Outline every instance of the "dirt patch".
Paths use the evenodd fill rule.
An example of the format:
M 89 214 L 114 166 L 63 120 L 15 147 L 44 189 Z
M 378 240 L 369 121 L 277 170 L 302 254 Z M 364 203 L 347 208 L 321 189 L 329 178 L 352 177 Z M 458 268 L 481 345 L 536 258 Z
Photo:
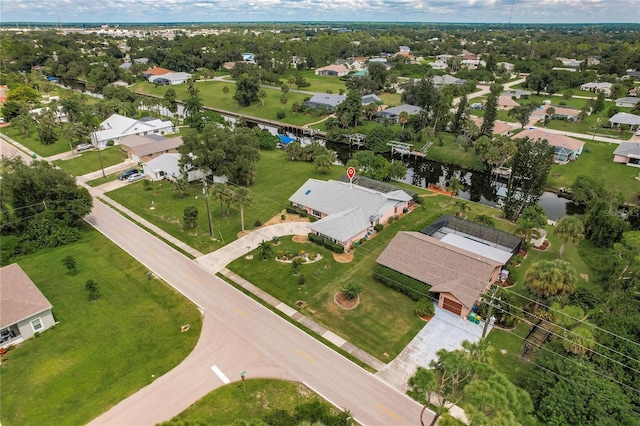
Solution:
M 298 215 L 294 214 L 287 213 L 286 210 L 282 210 L 281 212 L 273 217 L 263 224 L 263 226 L 273 225 L 276 224 L 288 222 L 310 222 L 309 218 L 304 218 Z M 285 215 L 283 220 L 282 215 Z
M 343 291 L 340 291 L 335 294 L 334 299 L 337 305 L 344 309 L 352 309 L 356 307 L 359 303 L 359 296 L 352 299 L 348 299 Z
M 304 235 L 295 235 L 292 237 L 292 241 L 298 243 L 308 243 L 309 241 L 308 236 Z
M 348 263 L 352 261 L 353 259 L 353 254 L 344 252 L 346 253 L 333 253 L 333 257 L 336 262 L 341 263 Z

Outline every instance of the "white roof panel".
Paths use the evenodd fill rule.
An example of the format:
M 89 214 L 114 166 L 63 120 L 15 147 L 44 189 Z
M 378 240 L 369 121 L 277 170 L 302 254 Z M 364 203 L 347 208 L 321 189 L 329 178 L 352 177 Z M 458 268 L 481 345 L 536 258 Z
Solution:
M 488 245 L 477 240 L 475 240 L 470 237 L 449 233 L 440 240 L 453 246 L 481 256 L 497 261 L 503 264 L 507 263 L 511 257 L 512 253 L 495 248 Z

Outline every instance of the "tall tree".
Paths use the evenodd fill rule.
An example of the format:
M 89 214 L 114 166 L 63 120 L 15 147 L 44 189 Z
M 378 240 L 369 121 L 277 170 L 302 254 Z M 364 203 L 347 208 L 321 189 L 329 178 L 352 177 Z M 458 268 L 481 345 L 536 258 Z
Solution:
M 11 125 L 16 127 L 20 127 L 23 129 L 25 137 L 29 137 L 29 129 L 31 125 L 35 122 L 33 117 L 31 113 L 30 113 L 28 109 L 24 108 L 20 113 L 20 114 L 11 119 Z
M 482 125 L 480 129 L 480 134 L 485 135 L 491 137 L 493 134 L 493 128 L 497 117 L 498 99 L 499 95 L 503 88 L 500 84 L 492 84 L 490 88 L 490 92 L 487 98 L 484 109 L 484 116 Z
M 528 123 L 531 115 L 535 107 L 531 104 L 520 105 L 516 106 L 509 110 L 507 115 L 514 118 L 521 124 L 521 128 L 524 128 Z
M 454 116 L 451 126 L 451 131 L 455 137 L 461 133 L 466 121 L 469 119 L 469 108 L 468 99 L 465 93 L 460 99 L 457 110 Z
M 503 209 L 507 218 L 514 220 L 518 218 L 524 208 L 530 205 L 536 204 L 543 192 L 547 177 L 551 167 L 554 153 L 554 149 L 544 140 L 539 142 L 530 140 L 529 138 L 521 138 L 516 141 L 517 149 L 513 159 L 513 164 L 511 176 L 508 185 L 507 195 Z
M 553 297 L 567 295 L 571 294 L 574 290 L 577 279 L 575 270 L 570 263 L 562 260 L 551 260 L 549 261 L 540 261 L 533 265 L 525 274 L 525 281 L 528 287 L 533 293 L 537 295 L 538 299 L 544 303 L 549 302 Z
M 245 230 L 244 219 L 244 210 L 251 205 L 252 199 L 246 187 L 237 187 L 233 195 L 233 201 L 234 205 L 240 209 L 241 218 L 241 222 L 242 232 L 246 231 Z
M 336 115 L 343 126 L 344 127 L 356 127 L 361 119 L 363 111 L 362 100 L 361 93 L 357 90 L 350 90 L 347 95 L 344 101 L 340 103 L 336 109 Z
M 559 258 L 562 259 L 565 248 L 567 242 L 570 242 L 576 246 L 584 237 L 584 224 L 577 216 L 566 216 L 557 222 L 553 233 L 561 239 L 562 243 L 559 252 Z
M 253 76 L 247 74 L 243 74 L 236 82 L 236 91 L 233 97 L 238 103 L 241 106 L 247 107 L 253 103 L 258 101 L 258 93 L 260 89 L 260 84 L 257 78 Z
M 257 95 L 262 105 L 263 107 L 264 105 L 265 99 L 267 98 L 267 94 L 266 90 L 263 89 L 259 91 Z

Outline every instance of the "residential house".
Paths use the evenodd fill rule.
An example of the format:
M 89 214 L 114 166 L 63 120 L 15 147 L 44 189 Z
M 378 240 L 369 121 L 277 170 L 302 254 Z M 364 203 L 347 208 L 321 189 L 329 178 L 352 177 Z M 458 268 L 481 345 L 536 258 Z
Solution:
M 383 100 L 376 95 L 374 94 L 367 94 L 362 97 L 362 103 L 363 105 L 367 105 L 374 102 L 381 103 L 382 101 Z
M 524 90 L 518 89 L 510 89 L 512 90 L 505 91 L 501 93 L 501 96 L 507 96 L 512 98 L 513 99 L 523 99 L 521 98 L 527 99 L 530 97 L 531 93 L 532 92 Z
M 446 54 L 436 55 L 436 60 L 439 61 L 447 63 L 450 59 L 454 58 L 454 55 Z
M 514 64 L 507 62 L 500 62 L 496 63 L 496 65 L 498 68 L 502 67 L 506 70 L 510 72 L 514 70 Z
M 104 148 L 111 140 L 114 144 L 118 144 L 123 137 L 131 135 L 148 135 L 153 134 L 162 135 L 176 133 L 172 121 L 165 121 L 152 117 L 145 117 L 139 120 L 127 117 L 118 114 L 114 114 L 100 124 L 100 130 L 92 133 L 91 138 L 93 145 L 99 148 Z
M 410 47 L 406 46 L 399 46 L 399 51 L 398 53 L 405 56 L 410 54 Z
M 331 65 L 315 69 L 315 74 L 319 76 L 338 77 L 344 76 L 348 74 L 349 70 L 346 66 L 342 65 Z
M 515 100 L 508 96 L 504 96 L 500 95 L 498 98 L 498 110 L 503 110 L 507 111 L 510 110 L 519 105 Z
M 588 91 L 596 93 L 603 92 L 605 93 L 605 96 L 610 97 L 611 93 L 612 83 L 608 82 L 592 82 L 588 83 L 585 83 L 580 86 L 580 89 L 584 91 Z
M 496 120 L 493 127 L 492 132 L 495 135 L 504 135 L 509 136 L 512 130 L 512 126 L 510 124 L 500 121 Z M 469 119 L 474 122 L 479 129 L 482 127 L 483 122 L 483 118 L 471 115 Z
M 54 115 L 54 120 L 59 123 L 62 122 L 67 122 L 68 120 L 67 114 L 63 110 L 63 105 L 58 105 L 55 110 Z M 49 111 L 49 107 L 44 107 L 40 108 L 33 109 L 29 111 L 34 117 L 41 115 L 45 111 Z
M 534 110 L 529 118 L 536 119 L 543 122 L 546 118 L 555 119 L 563 119 L 568 121 L 577 122 L 579 121 L 579 117 L 580 111 L 574 108 L 550 105 L 551 104 L 546 104 L 541 107 Z M 553 108 L 553 110 L 549 109 Z
M 377 63 L 381 63 L 385 66 L 388 71 L 392 66 L 388 61 L 388 58 L 386 57 L 375 57 L 373 58 L 369 58 L 368 61 L 370 63 L 376 62 Z
M 620 163 L 630 165 L 628 166 L 640 167 L 640 142 L 624 142 L 620 143 L 613 153 L 614 154 L 613 163 Z
M 242 60 L 246 62 L 254 62 L 255 58 L 255 55 L 252 53 L 243 53 L 242 56 Z
M 502 269 L 519 250 L 522 240 L 511 234 L 453 216 L 443 216 L 420 232 L 400 231 L 395 236 L 375 261 L 381 265 L 425 283 L 425 289 L 434 294 L 438 299 L 438 306 L 462 317 L 466 317 L 480 298 L 499 277 Z
M 563 66 L 567 67 L 571 67 L 575 68 L 579 67 L 582 61 L 576 59 L 572 59 L 559 57 L 555 59 L 561 62 Z
M 436 76 L 432 77 L 432 81 L 434 85 L 439 88 L 450 85 L 462 86 L 465 82 L 465 80 L 460 79 L 456 77 L 449 75 L 444 75 L 442 76 Z
M 178 148 L 183 144 L 182 137 L 168 138 L 160 135 L 152 134 L 150 135 L 130 135 L 121 139 L 120 143 L 121 149 L 127 153 L 128 158 L 136 162 L 140 162 L 145 163 L 165 153 L 178 153 Z
M 413 105 L 404 104 L 398 106 L 385 109 L 378 112 L 377 115 L 380 119 L 385 120 L 393 120 L 397 125 L 399 116 L 402 112 L 406 112 L 410 115 L 416 115 L 421 112 L 421 108 Z
M 629 79 L 635 79 L 640 78 L 640 71 L 635 70 L 631 69 L 627 69 L 625 78 L 626 77 Z
M 181 169 L 180 164 L 181 154 L 177 153 L 165 153 L 154 158 L 143 164 L 143 168 L 144 174 L 154 181 L 165 179 L 172 182 L 185 177 L 189 183 L 212 175 L 210 173 L 206 173 L 190 165 L 186 165 Z M 218 182 L 227 183 L 226 177 L 213 177 L 214 183 Z
M 486 66 L 486 62 L 478 59 L 464 59 L 460 61 L 460 66 L 467 69 L 472 70 L 478 69 L 481 66 Z
M 164 74 L 156 76 L 152 76 L 148 78 L 149 82 L 159 85 L 172 85 L 183 84 L 190 80 L 193 76 L 192 74 L 184 72 L 169 72 Z
M 309 100 L 304 102 L 305 105 L 310 108 L 323 109 L 330 111 L 332 111 L 342 102 L 346 99 L 346 96 L 337 94 L 317 93 Z
M 513 136 L 514 139 L 527 138 L 537 141 L 547 140 L 549 144 L 554 147 L 554 162 L 561 164 L 565 164 L 570 161 L 576 160 L 583 150 L 584 142 L 558 133 L 553 133 L 540 129 L 527 129 Z
M 143 72 L 143 74 L 144 78 L 148 79 L 153 76 L 158 76 L 171 72 L 170 70 L 160 67 L 153 67 Z
M 447 69 L 448 66 L 446 62 L 438 60 L 435 61 L 427 64 L 433 69 L 436 70 L 442 70 Z
M 18 264 L 14 263 L 4 267 L 0 268 L 0 348 L 20 343 L 25 340 L 52 327 L 56 323 L 52 313 L 52 305 L 40 291 Z
M 616 106 L 621 107 L 627 107 L 631 108 L 635 107 L 639 102 L 640 104 L 640 98 L 636 97 L 623 97 L 615 100 Z
M 348 251 L 355 241 L 365 238 L 373 232 L 374 225 L 387 223 L 388 219 L 407 211 L 412 198 L 406 191 L 395 189 L 387 193 L 353 184 L 334 180 L 324 181 L 309 178 L 289 199 L 292 205 L 306 211 L 309 215 L 319 219 L 308 224 L 310 231 L 331 241 L 343 245 Z
M 627 113 L 621 112 L 616 114 L 609 118 L 609 122 L 610 122 L 612 126 L 620 127 L 620 125 L 628 125 L 632 129 L 637 128 L 635 129 L 640 129 L 640 116 Z

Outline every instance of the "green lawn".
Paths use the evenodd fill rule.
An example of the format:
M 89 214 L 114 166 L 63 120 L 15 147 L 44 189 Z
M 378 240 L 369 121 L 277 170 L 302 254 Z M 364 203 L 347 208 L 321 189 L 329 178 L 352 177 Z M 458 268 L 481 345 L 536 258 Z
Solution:
M 282 104 L 280 103 L 281 91 L 276 89 L 263 89 L 268 93 L 263 106 L 260 101 L 247 107 L 242 107 L 232 98 L 235 91 L 235 83 L 216 81 L 196 82 L 203 105 L 243 115 L 263 118 L 276 121 L 280 121 L 296 125 L 303 125 L 317 121 L 319 119 L 310 115 L 299 114 L 295 115 L 291 111 L 291 105 L 296 101 L 301 103 L 311 95 L 294 92 L 287 93 L 288 103 L 283 107 L 287 117 L 281 120 L 277 120 L 277 113 L 282 110 Z M 158 96 L 163 96 L 167 89 L 165 86 L 155 86 L 147 82 L 135 84 L 134 90 Z M 178 99 L 185 100 L 188 96 L 187 85 L 178 85 L 174 87 Z M 223 89 L 226 85 L 230 90 L 228 94 L 224 94 Z
M 223 216 L 220 204 L 211 198 L 210 203 L 216 240 L 212 240 L 208 234 L 208 222 L 206 216 L 206 205 L 201 184 L 194 183 L 188 196 L 180 199 L 172 188 L 171 184 L 165 181 L 151 183 L 150 190 L 145 190 L 143 184 L 139 182 L 108 193 L 110 197 L 189 245 L 204 253 L 212 251 L 236 239 L 241 229 L 240 211 L 232 207 L 229 216 Z M 344 173 L 344 168 L 336 166 L 326 175 L 315 170 L 311 163 L 291 161 L 282 150 L 267 151 L 261 150 L 262 159 L 257 163 L 257 180 L 249 189 L 253 202 L 244 212 L 246 229 L 254 229 L 256 220 L 263 223 L 280 213 L 288 203 L 288 199 L 308 178 L 327 179 L 335 178 Z M 192 229 L 184 230 L 182 218 L 185 207 L 195 205 L 199 211 L 199 218 L 196 226 Z
M 477 169 L 484 166 L 480 157 L 476 154 L 474 149 L 470 149 L 466 151 L 461 147 L 462 140 L 455 140 L 451 133 L 439 132 L 436 138 L 430 138 L 433 142 L 432 146 L 428 148 L 426 158 L 433 160 L 440 161 L 447 164 L 455 164 L 467 168 Z M 414 149 L 421 149 L 423 145 L 415 145 Z
M 0 391 L 2 395 L 1 421 L 3 425 L 72 425 L 85 424 L 117 403 L 179 364 L 195 346 L 201 330 L 201 318 L 198 309 L 162 281 L 147 279 L 146 269 L 96 231 L 90 228 L 83 231 L 82 240 L 64 247 L 43 251 L 21 258 L 18 262 L 53 305 L 53 313 L 59 324 L 9 352 L 2 358 Z M 89 278 L 98 283 L 101 297 L 98 301 L 89 301 L 84 285 Z M 68 255 L 77 259 L 77 271 L 70 274 L 60 261 Z M 188 333 L 181 333 L 180 327 L 187 323 L 192 326 Z
M 54 164 L 74 176 L 80 176 L 101 169 L 100 156 L 104 168 L 118 164 L 122 162 L 127 158 L 126 153 L 121 150 L 119 146 L 113 146 L 100 151 L 99 154 L 97 150 L 85 151 L 70 159 L 62 159 L 54 161 Z
M 29 149 L 37 154 L 39 158 L 47 157 L 69 151 L 70 149 L 68 142 L 63 140 L 59 140 L 53 144 L 48 145 L 44 145 L 40 142 L 35 125 L 30 125 L 29 137 L 25 137 L 23 129 L 21 128 L 11 126 L 0 129 L 0 132 L 14 139 Z
M 304 70 L 299 72 L 311 86 L 300 89 L 304 91 L 326 93 L 330 91 L 335 94 L 339 94 L 340 90 L 346 91 L 345 82 L 337 77 L 328 77 L 315 75 L 315 70 Z M 288 75 L 287 77 L 281 80 L 285 83 L 289 77 Z M 290 89 L 297 89 L 294 84 Z
M 621 164 L 613 163 L 613 152 L 619 145 L 590 141 L 585 141 L 585 146 L 578 160 L 564 165 L 553 165 L 547 180 L 547 186 L 554 188 L 572 186 L 577 176 L 582 175 L 588 175 L 601 180 L 609 191 L 620 192 L 624 194 L 627 201 L 633 202 L 640 191 L 640 185 L 635 178 L 639 173 L 638 169 Z
M 383 103 L 384 104 L 392 107 L 393 106 L 397 106 L 402 104 L 401 99 L 401 94 L 384 92 L 378 95 L 381 99 Z
M 493 366 L 506 375 L 513 383 L 518 385 L 522 376 L 530 369 L 530 364 L 522 361 L 519 357 L 521 351 L 523 339 L 526 337 L 529 331 L 529 324 L 522 322 L 513 330 L 502 330 L 495 328 L 488 334 L 487 339 L 493 348 L 492 356 Z
M 293 413 L 296 406 L 313 402 L 319 402 L 330 408 L 331 412 L 337 414 L 336 409 L 305 386 L 299 383 L 270 379 L 252 379 L 246 381 L 246 395 L 241 382 L 231 383 L 210 393 L 192 405 L 169 422 L 162 423 L 161 425 L 177 424 L 230 425 L 239 420 L 243 420 L 249 423 L 260 420 L 272 410 L 278 409 Z

